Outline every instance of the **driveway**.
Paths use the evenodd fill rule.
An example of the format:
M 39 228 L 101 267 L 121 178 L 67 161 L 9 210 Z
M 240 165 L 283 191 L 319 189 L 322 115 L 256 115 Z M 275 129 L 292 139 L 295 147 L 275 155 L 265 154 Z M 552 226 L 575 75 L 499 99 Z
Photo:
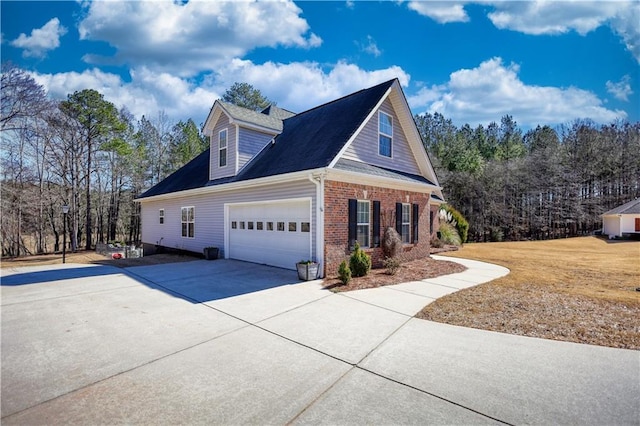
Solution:
M 470 268 L 462 274 L 388 287 L 336 294 L 323 290 L 319 282 L 298 283 L 295 272 L 235 261 L 217 260 L 119 269 L 106 266 L 63 265 L 2 270 L 2 366 L 2 424 L 282 424 L 286 423 L 363 424 L 482 424 L 487 423 L 640 424 L 640 352 L 529 338 L 464 328 L 415 319 L 412 315 L 439 296 L 505 275 L 506 269 L 479 262 L 460 260 Z

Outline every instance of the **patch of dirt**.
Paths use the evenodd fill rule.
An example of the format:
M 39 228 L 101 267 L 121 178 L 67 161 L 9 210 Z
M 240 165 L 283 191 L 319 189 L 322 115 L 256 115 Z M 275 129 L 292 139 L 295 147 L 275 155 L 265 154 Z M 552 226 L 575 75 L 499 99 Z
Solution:
M 403 263 L 398 271 L 395 275 L 389 275 L 384 268 L 376 269 L 372 269 L 367 276 L 354 278 L 347 285 L 343 285 L 341 281 L 336 277 L 328 278 L 324 280 L 324 287 L 334 292 L 339 292 L 378 287 L 412 281 L 416 281 L 466 271 L 466 267 L 454 262 L 446 261 L 440 261 L 430 258 L 426 258 Z
M 98 264 L 118 267 L 123 268 L 135 266 L 140 266 L 192 261 L 200 259 L 194 256 L 173 254 L 156 254 L 139 258 L 119 259 L 115 259 L 99 254 L 94 251 L 88 251 L 84 250 L 73 253 L 66 253 L 66 263 L 87 264 Z M 62 263 L 62 254 L 47 254 L 45 255 L 39 255 L 27 256 L 16 258 L 3 258 L 0 266 L 2 269 L 29 266 L 50 265 Z

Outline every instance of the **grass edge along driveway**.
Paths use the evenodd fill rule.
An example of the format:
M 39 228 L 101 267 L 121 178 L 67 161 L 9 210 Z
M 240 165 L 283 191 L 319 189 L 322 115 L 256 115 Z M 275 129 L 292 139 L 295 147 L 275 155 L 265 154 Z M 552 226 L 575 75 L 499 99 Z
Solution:
M 560 240 L 467 244 L 458 252 L 442 253 L 447 256 L 473 259 L 502 265 L 510 269 L 511 273 L 505 277 L 446 296 L 425 307 L 416 317 L 455 325 L 534 337 L 628 349 L 640 350 L 640 291 L 635 291 L 640 284 L 640 241 L 610 241 L 594 237 L 581 237 Z

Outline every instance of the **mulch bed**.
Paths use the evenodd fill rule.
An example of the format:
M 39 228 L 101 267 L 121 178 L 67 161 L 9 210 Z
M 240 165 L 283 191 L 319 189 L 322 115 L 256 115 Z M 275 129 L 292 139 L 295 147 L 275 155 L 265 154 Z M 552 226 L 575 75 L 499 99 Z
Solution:
M 376 269 L 372 269 L 368 275 L 363 277 L 352 278 L 348 285 L 343 285 L 337 277 L 332 277 L 324 279 L 324 288 L 328 289 L 334 292 L 340 292 L 371 288 L 395 284 L 412 281 L 416 281 L 465 271 L 467 268 L 455 262 L 435 260 L 431 258 L 427 258 L 403 263 L 398 272 L 394 275 L 387 274 L 384 268 Z

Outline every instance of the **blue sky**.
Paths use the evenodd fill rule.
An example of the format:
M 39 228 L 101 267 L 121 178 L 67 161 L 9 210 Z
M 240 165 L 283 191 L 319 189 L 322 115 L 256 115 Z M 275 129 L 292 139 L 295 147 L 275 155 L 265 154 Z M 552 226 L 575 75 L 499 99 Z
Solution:
M 125 106 L 136 116 L 156 117 L 162 110 L 173 120 L 192 118 L 202 124 L 214 100 L 235 82 L 248 82 L 282 107 L 298 112 L 392 78 L 399 78 L 414 113 L 439 112 L 457 124 L 486 124 L 510 113 L 524 129 L 541 124 L 557 125 L 585 117 L 604 124 L 620 118 L 635 122 L 640 119 L 640 2 L 636 1 L 492 1 L 472 2 L 396 1 L 218 2 L 202 0 L 137 2 L 1 1 L 2 61 L 9 61 L 26 70 L 56 99 L 86 88 L 96 89 L 119 107 Z

